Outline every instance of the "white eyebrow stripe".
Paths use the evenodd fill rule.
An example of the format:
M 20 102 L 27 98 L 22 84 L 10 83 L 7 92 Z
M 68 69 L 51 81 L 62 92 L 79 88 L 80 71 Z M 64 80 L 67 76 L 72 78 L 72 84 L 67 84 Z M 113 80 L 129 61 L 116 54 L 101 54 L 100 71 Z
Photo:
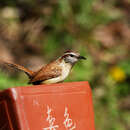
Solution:
M 72 52 L 67 52 L 69 53 L 64 53 L 67 54 L 71 55 L 71 54 L 76 56 L 80 55 Z

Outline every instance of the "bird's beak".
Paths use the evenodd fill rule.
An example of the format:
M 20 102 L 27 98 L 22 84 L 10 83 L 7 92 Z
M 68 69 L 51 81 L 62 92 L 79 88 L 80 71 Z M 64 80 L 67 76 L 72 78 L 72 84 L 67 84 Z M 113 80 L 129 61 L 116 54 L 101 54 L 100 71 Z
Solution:
M 86 60 L 86 58 L 82 56 L 79 56 L 78 59 L 81 59 Z

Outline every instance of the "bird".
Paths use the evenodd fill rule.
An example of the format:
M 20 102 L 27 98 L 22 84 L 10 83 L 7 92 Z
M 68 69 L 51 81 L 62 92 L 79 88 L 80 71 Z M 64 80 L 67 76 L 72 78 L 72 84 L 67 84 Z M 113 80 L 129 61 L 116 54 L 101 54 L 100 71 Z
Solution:
M 16 69 L 22 71 L 28 76 L 29 80 L 28 84 L 38 85 L 43 84 L 50 84 L 63 82 L 68 76 L 70 73 L 72 69 L 75 64 L 76 63 L 80 60 L 86 60 L 86 58 L 85 57 L 80 55 L 79 53 L 72 51 L 68 50 L 70 51 L 63 52 L 65 53 L 57 59 L 53 61 L 48 64 L 45 65 L 38 70 L 34 72 L 34 71 L 28 69 L 20 65 L 13 63 L 5 61 L 3 61 L 4 65 L 6 65 L 8 66 Z

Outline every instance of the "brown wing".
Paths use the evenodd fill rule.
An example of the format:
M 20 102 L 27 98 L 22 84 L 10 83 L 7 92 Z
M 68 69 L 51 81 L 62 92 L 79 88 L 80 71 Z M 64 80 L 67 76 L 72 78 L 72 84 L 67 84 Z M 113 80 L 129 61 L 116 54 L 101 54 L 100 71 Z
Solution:
M 36 83 L 34 82 L 39 83 L 46 80 L 53 78 L 55 78 L 61 75 L 61 71 L 62 71 L 60 67 L 54 64 L 57 64 L 54 62 L 52 63 L 51 63 L 41 68 L 36 74 L 30 81 L 30 83 Z

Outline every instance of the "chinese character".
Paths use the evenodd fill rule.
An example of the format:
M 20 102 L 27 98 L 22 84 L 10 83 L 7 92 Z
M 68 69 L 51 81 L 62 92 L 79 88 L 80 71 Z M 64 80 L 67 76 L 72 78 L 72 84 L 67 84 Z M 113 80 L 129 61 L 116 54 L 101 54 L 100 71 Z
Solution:
M 71 118 L 69 116 L 68 109 L 69 108 L 65 107 L 65 111 L 64 115 L 65 119 L 63 123 L 66 129 L 71 130 L 75 129 L 76 127 L 76 123 L 73 124 L 73 122 Z
M 46 121 L 48 121 L 49 125 L 49 127 L 45 128 L 42 129 L 45 130 L 57 130 L 55 129 L 60 127 L 58 125 L 54 125 L 55 119 L 55 118 L 54 116 L 53 118 L 51 114 L 52 110 L 48 105 L 47 107 L 47 112 L 48 118 L 47 116 Z

